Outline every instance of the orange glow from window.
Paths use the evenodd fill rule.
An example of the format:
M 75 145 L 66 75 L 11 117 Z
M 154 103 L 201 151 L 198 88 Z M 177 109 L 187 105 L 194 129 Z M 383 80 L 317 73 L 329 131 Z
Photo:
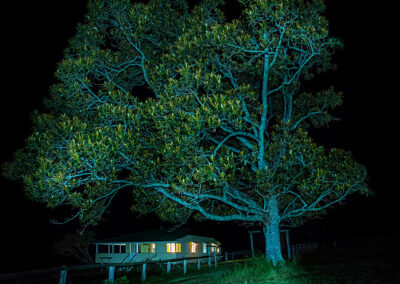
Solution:
M 179 243 L 167 243 L 167 252 L 172 253 L 180 253 L 181 251 L 181 244 Z
M 198 244 L 194 242 L 190 242 L 190 252 L 192 253 L 196 253 Z

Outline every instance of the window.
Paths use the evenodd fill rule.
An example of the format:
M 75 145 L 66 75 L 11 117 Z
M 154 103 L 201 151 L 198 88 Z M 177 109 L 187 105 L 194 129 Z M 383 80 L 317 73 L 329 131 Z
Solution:
M 211 246 L 211 252 L 214 252 L 215 251 L 215 247 L 213 246 Z
M 174 253 L 175 251 L 175 243 L 167 243 L 167 252 Z
M 137 242 L 135 252 L 137 253 L 141 253 L 141 248 L 142 248 L 141 244 L 138 244 Z
M 190 252 L 192 253 L 196 253 L 197 252 L 197 248 L 198 244 L 194 242 L 190 242 L 189 244 L 190 248 Z
M 181 251 L 181 244 L 179 243 L 167 243 L 167 252 L 172 253 L 180 253 Z
M 207 253 L 207 244 L 205 243 L 203 243 L 203 253 Z
M 126 253 L 126 244 L 116 244 L 112 245 L 113 247 L 113 248 L 112 252 L 115 253 Z
M 108 245 L 104 245 L 100 244 L 99 246 L 98 244 L 98 253 L 108 253 Z
M 150 253 L 150 245 L 149 243 L 146 243 L 142 244 L 142 253 Z
M 220 248 L 218 246 L 217 248 L 217 252 L 220 252 Z
M 144 243 L 143 242 L 141 251 L 144 253 L 155 253 L 155 243 Z

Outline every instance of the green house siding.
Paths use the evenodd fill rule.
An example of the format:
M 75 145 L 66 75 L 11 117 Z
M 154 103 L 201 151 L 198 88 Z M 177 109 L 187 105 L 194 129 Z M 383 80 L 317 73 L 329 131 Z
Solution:
M 162 232 L 158 231 L 153 231 L 117 237 L 103 240 L 96 243 L 96 246 L 106 245 L 110 247 L 110 252 L 96 250 L 96 263 L 111 263 L 134 262 L 164 260 L 188 257 L 192 257 L 208 255 L 209 247 L 220 247 L 221 244 L 213 238 L 204 237 L 173 232 Z M 167 244 L 169 243 L 180 243 L 181 252 L 167 252 Z M 191 252 L 191 243 L 197 243 L 195 252 Z M 204 243 L 207 249 L 205 253 L 203 249 Z M 140 254 L 138 251 L 138 244 L 140 248 Z M 122 251 L 120 247 L 124 247 Z M 153 249 L 153 243 L 155 246 Z M 114 246 L 114 252 L 112 249 Z

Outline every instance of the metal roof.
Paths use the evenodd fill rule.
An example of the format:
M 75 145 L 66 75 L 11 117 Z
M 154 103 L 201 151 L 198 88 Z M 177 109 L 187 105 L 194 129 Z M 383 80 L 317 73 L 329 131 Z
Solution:
M 97 241 L 94 243 L 104 243 L 127 242 L 150 242 L 171 241 L 175 241 L 185 236 L 189 235 L 194 236 L 198 235 L 192 235 L 188 229 L 184 229 L 170 232 L 162 229 L 157 230 L 153 230 L 149 231 L 130 234 L 119 236 L 109 238 Z M 201 237 L 207 238 L 211 241 L 218 243 L 215 239 L 203 236 L 198 236 Z

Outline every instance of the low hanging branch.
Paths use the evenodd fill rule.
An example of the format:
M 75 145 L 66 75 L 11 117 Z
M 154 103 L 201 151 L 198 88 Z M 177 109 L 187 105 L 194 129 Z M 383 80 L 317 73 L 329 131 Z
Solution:
M 349 194 L 356 192 L 368 194 L 365 168 L 356 162 L 348 152 L 337 149 L 326 149 L 315 144 L 307 133 L 308 128 L 326 126 L 332 119 L 330 111 L 342 103 L 342 95 L 332 88 L 314 93 L 300 92 L 302 81 L 312 79 L 315 74 L 333 70 L 332 54 L 342 43 L 328 35 L 328 23 L 324 16 L 324 4 L 320 1 L 274 0 L 270 1 L 244 0 L 240 18 L 226 23 L 223 14 L 223 1 L 203 1 L 190 10 L 185 0 L 151 0 L 146 4 L 117 0 L 90 2 L 86 21 L 80 25 L 56 72 L 57 80 L 46 103 L 48 113 L 35 113 L 34 130 L 23 149 L 16 153 L 14 161 L 5 165 L 5 175 L 23 182 L 28 196 L 51 207 L 70 206 L 74 214 L 61 223 L 79 219 L 84 229 L 98 222 L 118 192 L 125 188 L 132 189 L 133 198 L 132 209 L 141 212 L 155 211 L 163 220 L 185 222 L 190 217 L 223 221 L 239 221 L 262 226 L 266 239 L 266 257 L 275 264 L 283 260 L 280 249 L 279 226 L 286 222 L 291 225 L 317 217 L 328 207 L 342 202 Z M 145 87 L 154 94 L 152 98 L 140 100 L 132 92 L 137 87 Z

